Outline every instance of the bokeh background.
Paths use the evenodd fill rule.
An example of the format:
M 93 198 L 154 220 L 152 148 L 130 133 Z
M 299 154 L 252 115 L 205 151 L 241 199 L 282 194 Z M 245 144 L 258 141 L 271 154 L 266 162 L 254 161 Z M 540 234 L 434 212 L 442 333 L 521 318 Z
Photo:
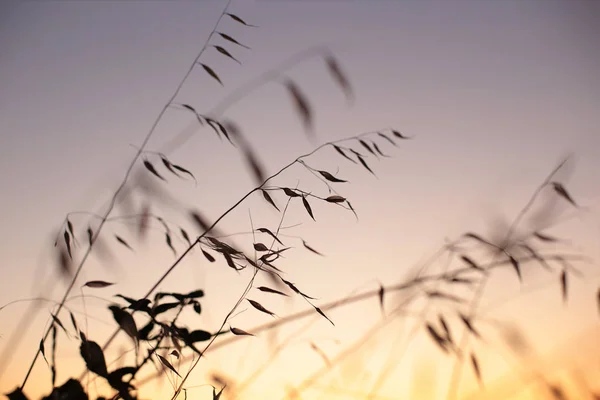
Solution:
M 481 309 L 523 330 L 536 354 L 523 361 L 495 343 L 476 344 L 487 391 L 480 391 L 472 372 L 465 366 L 461 393 L 479 398 L 536 398 L 536 389 L 518 391 L 536 370 L 586 386 L 599 381 L 600 342 L 596 293 L 598 286 L 600 124 L 600 3 L 590 1 L 233 1 L 230 10 L 258 28 L 248 28 L 226 17 L 218 27 L 252 49 L 248 50 L 215 39 L 243 63 L 242 67 L 210 48 L 200 59 L 220 74 L 224 88 L 198 67 L 175 100 L 207 112 L 237 88 L 303 50 L 318 45 L 330 46 L 352 83 L 356 101 L 348 103 L 327 72 L 322 56 L 308 59 L 286 72 L 307 96 L 315 112 L 315 139 L 308 138 L 284 87 L 276 81 L 260 87 L 227 109 L 224 115 L 241 127 L 269 173 L 326 141 L 391 127 L 415 138 L 384 149 L 392 158 L 368 160 L 377 177 L 326 149 L 307 161 L 351 181 L 335 187 L 351 201 L 359 216 L 330 205 L 313 204 L 316 222 L 311 220 L 299 202 L 292 202 L 283 224 L 285 234 L 301 237 L 326 257 L 307 252 L 297 238 L 289 237 L 294 248 L 279 265 L 297 286 L 323 304 L 352 293 L 400 281 L 450 239 L 470 230 L 487 236 L 511 221 L 545 177 L 568 153 L 574 156 L 559 176 L 577 202 L 586 208 L 571 218 L 569 205 L 545 192 L 541 203 L 551 205 L 550 234 L 569 240 L 559 251 L 589 256 L 589 262 L 577 264 L 586 277 L 570 279 L 568 306 L 562 304 L 558 275 L 527 267 L 522 287 L 512 272 L 499 272 L 489 284 Z M 66 285 L 57 275 L 53 243 L 68 211 L 103 212 L 150 125 L 204 43 L 225 4 L 221 1 L 184 2 L 100 1 L 7 1 L 0 4 L 0 255 L 0 305 L 37 296 L 58 300 Z M 153 203 L 153 211 L 193 232 L 185 211 L 194 206 L 212 221 L 255 185 L 239 152 L 206 128 L 200 130 L 191 114 L 175 107 L 167 112 L 147 148 L 158 151 L 169 145 L 169 159 L 193 172 L 199 184 L 169 176 L 168 183 L 156 183 L 174 199 Z M 404 318 L 396 319 L 304 394 L 308 398 L 359 398 L 370 391 L 388 356 L 394 360 L 392 375 L 378 391 L 380 398 L 443 398 L 454 360 L 440 352 L 426 335 L 409 336 L 421 304 L 415 304 Z M 92 256 L 80 279 L 117 282 L 115 286 L 85 293 L 101 298 L 73 299 L 69 304 L 94 340 L 102 342 L 114 327 L 106 307 L 116 293 L 141 297 L 174 259 L 157 224 L 146 242 L 139 243 L 129 225 L 116 222 L 105 227 L 112 258 Z M 324 366 L 324 359 L 309 346 L 312 342 L 332 358 L 359 338 L 382 317 L 377 298 L 331 313 L 335 328 L 319 317 L 281 353 L 279 359 L 245 390 L 243 398 L 276 398 Z M 205 289 L 202 317 L 189 317 L 189 324 L 215 331 L 248 282 L 249 273 L 238 274 L 223 263 L 208 264 L 197 251 L 160 286 L 163 291 Z M 301 320 L 275 333 L 245 340 L 212 353 L 195 373 L 190 385 L 204 385 L 213 371 L 241 382 L 262 364 L 276 344 L 303 326 Z M 49 319 L 52 302 L 41 302 L 18 348 L 6 347 L 29 303 L 22 301 L 0 310 L 0 351 L 13 355 L 2 368 L 0 391 L 9 392 L 21 381 Z M 252 224 L 276 228 L 280 216 L 259 196 L 253 196 L 222 222 L 226 233 L 250 232 Z M 83 370 L 77 340 L 61 337 L 58 376 L 64 379 Z M 280 175 L 274 183 L 327 195 L 327 188 L 299 166 Z M 253 292 L 249 295 L 282 316 L 309 307 L 300 299 L 286 300 Z M 44 360 L 38 360 L 25 392 L 34 397 L 49 392 L 49 372 Z M 231 325 L 248 330 L 271 319 L 243 305 Z M 144 386 L 144 398 L 165 397 L 172 390 L 165 379 Z M 88 215 L 70 216 L 84 250 Z M 115 233 L 129 240 L 134 253 L 110 239 Z M 234 237 L 241 247 L 251 243 L 251 234 Z M 210 386 L 196 387 L 197 396 L 209 396 Z M 186 248 L 182 238 L 174 243 L 179 253 Z M 122 338 L 114 352 L 131 344 Z M 274 194 L 277 204 L 284 205 L 284 195 Z M 173 138 L 189 138 L 173 148 Z

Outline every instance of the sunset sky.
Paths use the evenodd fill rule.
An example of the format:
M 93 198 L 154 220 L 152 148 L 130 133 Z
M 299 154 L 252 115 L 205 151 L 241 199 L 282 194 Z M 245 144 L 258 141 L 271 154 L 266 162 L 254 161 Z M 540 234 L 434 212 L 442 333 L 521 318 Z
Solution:
M 522 288 L 512 270 L 494 273 L 480 307 L 486 318 L 499 318 L 522 327 L 538 355 L 522 363 L 547 368 L 565 357 L 599 377 L 600 331 L 596 295 L 600 282 L 600 44 L 600 1 L 511 0 L 465 1 L 427 0 L 351 1 L 233 0 L 228 10 L 256 27 L 247 27 L 225 16 L 216 28 L 252 49 L 246 49 L 214 36 L 209 43 L 225 47 L 242 65 L 208 47 L 199 60 L 219 74 L 223 87 L 197 65 L 174 101 L 207 114 L 224 101 L 223 117 L 239 126 L 269 175 L 322 143 L 391 127 L 414 139 L 398 141 L 398 148 L 376 138 L 387 158 L 366 157 L 376 176 L 327 147 L 304 161 L 313 168 L 326 170 L 350 183 L 332 183 L 339 194 L 350 200 L 360 219 L 340 207 L 311 200 L 315 223 L 297 198 L 292 200 L 282 225 L 286 245 L 293 246 L 277 264 L 296 285 L 323 305 L 355 291 L 376 290 L 380 283 L 395 284 L 421 265 L 449 239 L 470 231 L 487 237 L 514 219 L 539 184 L 566 155 L 573 156 L 557 177 L 582 208 L 579 213 L 548 189 L 539 198 L 559 218 L 545 233 L 569 240 L 564 244 L 543 247 L 551 254 L 585 254 L 590 262 L 575 264 L 586 277 L 570 276 L 568 306 L 562 304 L 558 269 L 551 274 L 532 264 L 524 266 Z M 221 1 L 81 1 L 8 1 L 0 3 L 0 200 L 0 307 L 12 301 L 41 296 L 59 301 L 68 283 L 57 275 L 54 241 L 69 211 L 103 213 L 150 127 L 202 48 L 227 2 Z M 168 108 L 146 149 L 166 153 L 170 160 L 194 173 L 197 183 L 170 175 L 153 153 L 145 155 L 168 181 L 164 183 L 147 173 L 139 160 L 133 172 L 178 200 L 152 203 L 152 211 L 194 235 L 200 233 L 186 215 L 192 207 L 213 221 L 256 185 L 239 151 L 208 128 L 200 128 L 192 113 L 179 107 Z M 381 399 L 396 399 L 418 393 L 424 398 L 443 398 L 454 361 L 436 348 L 422 329 L 413 341 L 406 342 L 417 319 L 407 315 L 390 323 L 376 338 L 306 392 L 306 398 L 344 398 L 369 393 L 387 356 L 403 353 L 380 391 Z M 106 225 L 101 236 L 114 258 L 106 259 L 93 252 L 72 294 L 87 280 L 103 280 L 117 283 L 106 289 L 83 289 L 88 298 L 68 303 L 91 338 L 102 344 L 115 326 L 107 307 L 117 293 L 141 298 L 176 258 L 164 242 L 164 230 L 154 222 L 147 243 L 139 242 L 132 227 L 116 221 Z M 376 296 L 369 300 L 329 314 L 336 326 L 319 317 L 245 393 L 243 398 L 277 398 L 325 365 L 309 343 L 314 342 L 332 359 L 382 319 Z M 209 264 L 197 250 L 158 289 L 164 291 L 205 290 L 202 317 L 187 316 L 187 324 L 215 332 L 252 277 L 249 269 L 238 274 L 222 262 Z M 14 332 L 30 303 L 23 301 L 0 310 L 0 360 L 11 352 L 10 363 L 0 366 L 0 394 L 13 390 L 21 381 L 49 323 L 52 302 L 40 303 L 27 332 Z M 314 137 L 307 134 L 281 79 L 261 85 L 231 105 L 227 96 L 265 72 L 315 45 L 329 47 L 352 84 L 355 100 L 349 103 L 328 72 L 323 56 L 315 55 L 285 71 L 307 98 L 314 113 Z M 208 354 L 187 386 L 207 384 L 205 373 L 218 370 L 242 382 L 268 357 L 274 338 L 266 332 Z M 507 348 L 486 352 L 487 345 L 476 343 L 484 380 L 489 379 L 489 391 L 475 398 L 507 398 L 492 392 L 524 383 Z M 222 233 L 242 233 L 261 226 L 276 230 L 281 215 L 255 193 L 218 225 Z M 298 164 L 277 177 L 270 185 L 297 188 L 327 198 L 327 187 Z M 77 339 L 59 336 L 59 383 L 82 372 Z M 311 307 L 299 297 L 287 301 L 253 290 L 248 294 L 281 317 Z M 39 358 L 25 391 L 33 397 L 50 392 L 48 365 Z M 247 330 L 272 320 L 243 303 L 229 325 Z M 77 235 L 73 256 L 78 260 L 86 250 L 86 226 L 99 222 L 83 213 L 70 216 Z M 471 368 L 463 367 L 463 395 L 478 390 Z M 233 244 L 251 250 L 252 234 L 232 236 Z M 280 339 L 302 327 L 306 319 L 278 332 Z M 280 191 L 271 193 L 281 210 L 287 197 Z M 179 235 L 172 241 L 179 255 L 187 246 Z M 430 318 L 450 309 L 435 302 Z M 442 256 L 429 271 L 441 271 L 447 258 Z M 114 234 L 126 239 L 134 252 L 114 241 Z M 304 249 L 301 239 L 326 256 L 321 257 Z M 17 348 L 6 350 L 14 336 L 24 337 Z M 142 398 L 154 398 L 152 382 L 142 392 Z M 161 399 L 172 393 L 167 380 L 163 382 Z M 112 353 L 131 345 L 123 336 Z M 195 393 L 209 399 L 210 387 L 200 387 Z M 409 307 L 413 316 L 422 311 L 422 301 Z M 354 141 L 343 144 L 369 154 Z M 260 274 L 256 285 L 267 285 L 271 282 Z M 328 393 L 334 385 L 349 392 Z M 522 223 L 531 228 L 533 222 L 528 214 Z M 390 296 L 386 305 L 392 307 L 397 299 Z M 524 391 L 518 399 L 535 398 Z M 482 263 L 492 259 L 476 253 Z

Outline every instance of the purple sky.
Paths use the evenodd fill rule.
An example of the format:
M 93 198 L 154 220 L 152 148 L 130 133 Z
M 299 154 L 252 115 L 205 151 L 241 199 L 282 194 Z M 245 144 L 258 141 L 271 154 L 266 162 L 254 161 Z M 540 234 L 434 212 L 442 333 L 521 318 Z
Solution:
M 332 300 L 358 287 L 376 287 L 375 280 L 388 282 L 399 278 L 449 238 L 467 231 L 482 231 L 501 212 L 511 220 L 548 172 L 568 153 L 575 153 L 575 167 L 566 185 L 576 199 L 593 211 L 553 232 L 567 235 L 591 257 L 598 258 L 598 206 L 600 169 L 600 2 L 588 1 L 232 1 L 231 11 L 260 28 L 246 28 L 228 18 L 218 28 L 253 49 L 249 51 L 220 40 L 242 63 L 242 67 L 209 48 L 200 59 L 220 74 L 224 89 L 198 67 L 175 100 L 206 112 L 236 88 L 309 46 L 329 44 L 352 83 L 357 101 L 349 108 L 318 56 L 298 65 L 287 73 L 308 97 L 315 112 L 315 132 L 320 143 L 390 126 L 416 138 L 386 151 L 395 157 L 380 162 L 369 157 L 378 179 L 328 150 L 307 161 L 313 167 L 327 169 L 351 181 L 338 187 L 360 213 L 359 225 L 351 213 L 316 203 L 314 223 L 298 203 L 292 205 L 284 225 L 303 224 L 291 230 L 328 256 L 321 259 L 298 248 L 283 261 L 291 280 L 323 301 Z M 1 233 L 0 303 L 34 296 L 54 269 L 52 237 L 67 212 L 78 210 L 100 211 L 115 190 L 138 145 L 203 44 L 225 4 L 221 1 L 174 2 L 48 1 L 6 1 L 0 5 L 0 143 Z M 237 152 L 207 129 L 198 130 L 190 113 L 170 108 L 150 142 L 149 149 L 158 150 L 181 131 L 195 129 L 193 138 L 168 156 L 195 173 L 199 187 L 171 178 L 164 186 L 214 220 L 254 185 Z M 282 85 L 270 82 L 228 109 L 224 115 L 240 125 L 270 174 L 312 147 Z M 118 264 L 107 270 L 94 258 L 80 280 L 103 279 L 120 283 L 101 295 L 109 299 L 113 293 L 143 294 L 173 259 L 159 233 L 135 255 L 115 248 Z M 207 322 L 214 330 L 248 279 L 205 263 L 196 255 L 165 283 L 164 288 L 201 286 L 207 289 Z M 0 391 L 10 390 L 23 374 L 49 315 L 40 313 L 9 372 L 0 377 Z M 250 231 L 248 210 L 251 206 L 253 222 L 275 226 L 279 218 L 259 199 L 252 199 L 224 222 L 227 232 Z M 578 283 L 573 306 L 560 317 L 584 327 L 595 310 L 588 297 L 598 286 L 598 275 Z M 284 174 L 275 183 L 326 195 L 326 188 L 299 167 Z M 0 350 L 12 331 L 12 323 L 27 306 L 23 304 L 0 311 Z M 509 274 L 492 285 L 490 299 L 506 297 L 505 289 L 520 290 Z M 323 325 L 327 335 L 351 339 L 352 315 L 340 315 L 342 329 L 332 330 Z M 265 321 L 248 310 L 235 323 L 248 328 Z M 561 303 L 557 284 L 538 296 L 537 301 Z M 281 314 L 306 307 L 300 300 L 290 305 L 272 303 Z M 110 321 L 103 302 L 87 303 L 103 321 Z M 127 228 L 114 223 L 106 232 L 130 236 Z M 164 209 L 165 214 L 182 224 L 181 209 Z M 74 226 L 84 234 L 87 218 L 73 217 Z M 52 298 L 58 298 L 65 286 L 57 282 Z M 531 275 L 531 279 L 551 280 L 553 276 Z M 42 360 L 35 372 L 46 377 Z M 535 321 L 543 330 L 548 316 Z M 78 356 L 73 348 L 65 362 Z M 284 196 L 276 193 L 278 204 L 284 204 Z

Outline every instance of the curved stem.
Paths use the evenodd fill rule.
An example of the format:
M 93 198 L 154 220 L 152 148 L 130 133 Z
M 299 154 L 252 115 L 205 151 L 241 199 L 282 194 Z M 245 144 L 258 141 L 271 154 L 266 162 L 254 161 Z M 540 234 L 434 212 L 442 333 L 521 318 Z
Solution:
M 434 274 L 415 278 L 409 281 L 383 287 L 386 293 L 390 293 L 397 292 L 409 289 L 422 283 L 432 282 L 442 280 L 450 280 L 457 274 L 473 271 L 471 267 L 463 267 L 448 273 Z M 318 307 L 324 312 L 351 305 L 365 300 L 379 297 L 380 292 L 380 288 L 377 288 L 345 298 L 335 300 Z M 263 324 L 249 330 L 255 335 L 307 317 L 316 315 L 314 309 L 310 308 L 278 319 L 278 320 Z M 239 336 L 232 336 L 214 344 L 210 347 L 213 350 L 229 345 L 243 338 Z M 581 256 L 575 255 L 558 255 L 550 254 L 543 257 L 546 259 L 555 261 L 561 258 L 577 261 L 585 260 Z M 501 260 L 482 265 L 483 268 L 490 269 L 505 267 L 510 266 L 510 261 L 506 260 Z M 138 387 L 160 376 L 158 373 L 138 381 Z M 519 259 L 519 263 L 524 263 L 537 260 L 534 257 L 530 256 Z M 182 357 L 182 363 L 191 361 L 190 356 Z
M 550 182 L 554 176 L 564 165 L 568 161 L 568 157 L 557 165 L 536 189 L 531 196 L 529 200 L 521 210 L 510 226 L 502 244 L 503 248 L 501 248 L 502 252 L 498 252 L 494 257 L 494 261 L 502 254 L 508 254 L 506 247 L 508 247 L 511 239 L 518 225 L 537 199 L 540 193 Z M 463 358 L 456 358 L 453 369 L 447 394 L 447 400 L 453 400 L 456 398 L 461 377 L 462 367 L 462 362 Z M 484 293 L 486 285 L 489 280 L 490 275 L 485 275 L 481 281 L 473 298 L 469 305 L 469 317 L 472 317 L 477 311 Z M 460 351 L 467 345 L 469 336 L 465 326 L 462 332 L 458 347 Z
M 219 23 L 225 14 L 232 0 L 228 0 L 212 31 L 186 73 L 176 88 L 174 92 L 164 105 L 159 113 L 129 166 L 121 183 L 114 194 L 104 215 L 95 233 L 92 238 L 91 243 L 86 252 L 83 256 L 67 288 L 57 309 L 53 314 L 54 318 L 58 315 L 62 309 L 65 301 L 73 288 L 91 252 L 91 250 L 103 227 L 114 208 L 118 198 L 124 188 L 133 169 L 167 110 L 170 105 L 178 95 L 181 89 L 194 69 L 198 61 L 206 49 L 212 36 L 216 30 Z M 20 387 L 22 389 L 24 388 L 36 362 L 40 354 L 40 349 L 38 348 Z M 47 338 L 51 331 L 51 327 L 49 327 L 43 337 L 43 341 Z M 27 312 L 26 315 L 28 319 L 33 320 Z M 8 364 L 0 361 L 0 365 Z
M 234 204 L 219 216 L 206 231 L 201 234 L 161 276 L 157 281 L 147 292 L 144 296 L 144 298 L 148 298 L 157 288 L 177 267 L 180 263 L 191 251 L 208 233 L 214 229 L 217 224 L 235 209 L 251 195 L 260 189 L 271 180 L 275 178 L 302 159 L 309 157 L 325 147 L 332 146 L 337 143 L 353 140 L 359 137 L 376 132 L 377 131 L 371 131 L 354 136 L 322 144 L 314 149 L 310 152 L 300 156 L 283 167 L 275 173 L 266 178 L 260 185 L 252 189 L 243 196 Z M 111 344 L 120 330 L 118 327 L 109 338 L 103 347 L 103 351 Z

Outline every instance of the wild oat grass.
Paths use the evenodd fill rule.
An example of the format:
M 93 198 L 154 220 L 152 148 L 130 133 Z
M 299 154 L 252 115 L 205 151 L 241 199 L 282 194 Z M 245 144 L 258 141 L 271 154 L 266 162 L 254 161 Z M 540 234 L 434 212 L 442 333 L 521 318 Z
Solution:
M 105 213 L 74 213 L 67 215 L 56 238 L 57 273 L 69 283 L 54 309 L 48 329 L 43 333 L 27 373 L 8 397 L 23 400 L 35 363 L 45 363 L 51 372 L 50 399 L 86 399 L 93 394 L 98 398 L 137 399 L 137 388 L 164 376 L 173 378 L 172 399 L 187 398 L 187 391 L 200 383 L 188 381 L 191 373 L 208 352 L 245 340 L 261 340 L 255 336 L 286 326 L 298 326 L 297 335 L 305 330 L 299 321 L 315 315 L 336 326 L 330 313 L 374 298 L 379 304 L 382 316 L 361 338 L 333 356 L 311 340 L 310 347 L 323 361 L 322 367 L 288 390 L 287 398 L 303 398 L 311 388 L 348 398 L 387 399 L 379 393 L 407 349 L 407 342 L 393 341 L 393 353 L 371 379 L 367 392 L 319 383 L 319 379 L 357 355 L 387 326 L 409 317 L 415 320 L 408 336 L 423 335 L 456 362 L 445 398 L 456 398 L 464 361 L 469 364 L 476 379 L 484 386 L 486 371 L 472 342 L 485 343 L 488 324 L 479 313 L 481 299 L 496 269 L 512 269 L 515 279 L 522 280 L 523 266 L 535 263 L 557 277 L 565 303 L 568 299 L 570 277 L 582 275 L 573 264 L 586 259 L 581 254 L 554 250 L 560 239 L 547 234 L 544 228 L 522 231 L 520 222 L 533 208 L 542 192 L 550 192 L 577 211 L 580 206 L 556 175 L 568 160 L 562 161 L 542 182 L 508 228 L 493 238 L 469 231 L 443 246 L 433 257 L 405 280 L 389 283 L 323 304 L 283 275 L 276 263 L 292 249 L 291 238 L 281 233 L 289 204 L 301 204 L 308 218 L 319 221 L 312 208 L 318 203 L 341 208 L 359 218 L 350 201 L 336 190 L 350 179 L 343 169 L 336 173 L 316 167 L 311 157 L 318 152 L 359 166 L 375 176 L 371 162 L 390 157 L 398 146 L 409 146 L 412 137 L 395 128 L 378 129 L 322 144 L 290 161 L 273 174 L 266 173 L 259 154 L 238 124 L 223 117 L 229 107 L 266 83 L 280 83 L 289 96 L 309 139 L 314 141 L 314 110 L 300 86 L 288 75 L 288 69 L 307 59 L 322 58 L 326 70 L 350 103 L 353 98 L 352 85 L 332 51 L 324 45 L 309 49 L 233 91 L 210 111 L 199 110 L 192 104 L 180 102 L 179 94 L 191 73 L 202 73 L 226 88 L 227 84 L 204 53 L 210 48 L 241 66 L 249 45 L 220 30 L 221 19 L 228 18 L 251 30 L 258 28 L 232 12 L 228 3 L 216 22 L 214 28 L 170 98 L 165 103 L 130 164 Z M 165 150 L 149 150 L 148 143 L 165 114 L 175 108 L 186 112 L 202 126 L 237 148 L 256 184 L 212 222 L 197 208 L 187 207 L 188 226 L 179 225 L 151 211 L 149 206 L 160 194 L 147 188 L 177 178 L 198 185 L 199 173 L 181 164 Z M 156 223 L 166 245 L 177 258 L 141 298 L 120 294 L 108 306 L 114 319 L 115 331 L 100 343 L 98 338 L 86 329 L 88 312 L 83 322 L 68 307 L 69 300 L 88 297 L 115 283 L 99 280 L 80 282 L 80 275 L 93 251 L 102 252 L 114 245 L 136 251 L 136 238 L 106 232 L 106 226 L 119 221 L 134 224 L 141 242 Z M 217 330 L 210 332 L 196 326 L 184 325 L 180 317 L 187 313 L 202 314 L 204 293 L 219 289 L 210 286 L 186 292 L 156 290 L 193 251 L 199 251 L 208 263 L 220 263 L 236 271 L 251 270 L 252 276 Z M 238 248 L 220 228 L 220 222 L 252 196 L 258 196 L 280 214 L 279 225 L 268 227 L 250 217 L 251 230 L 243 236 L 251 239 L 251 252 Z M 247 387 L 274 362 L 293 336 L 277 345 L 270 357 L 246 378 L 228 378 L 215 373 L 212 377 L 212 398 L 242 398 Z M 74 342 L 58 344 L 58 336 L 74 337 L 87 370 L 63 383 L 56 380 L 57 352 Z M 268 302 L 258 302 L 252 291 L 283 297 L 297 296 L 308 304 L 307 310 L 288 315 L 275 315 Z M 307 186 L 273 185 L 274 179 L 293 166 L 302 167 L 327 189 L 327 193 Z M 0 361 L 0 371 L 6 369 L 21 338 L 18 333 L 27 330 L 37 310 L 33 301 L 4 348 Z M 251 312 L 269 315 L 273 321 L 252 327 L 231 326 L 231 319 L 242 304 L 250 306 Z M 133 350 L 112 360 L 107 357 L 120 330 L 126 334 Z M 530 351 L 518 330 L 507 333 L 505 326 L 498 327 L 517 354 Z M 114 216 L 124 198 L 136 194 L 146 200 L 129 213 Z M 560 400 L 568 397 L 561 386 L 538 375 L 548 395 Z M 294 240 L 314 256 L 323 256 L 318 245 L 299 237 Z M 260 274 L 269 278 L 270 285 L 257 285 L 254 279 Z M 83 383 L 90 380 L 103 382 L 104 390 Z M 185 242 L 186 249 L 178 254 L 174 242 Z M 145 181 L 132 178 L 134 172 L 143 172 Z M 436 270 L 431 266 L 446 258 L 443 268 Z M 76 287 L 82 290 L 81 296 L 72 294 Z M 590 386 L 587 393 L 598 398 Z M 171 143 L 185 144 L 176 137 Z

